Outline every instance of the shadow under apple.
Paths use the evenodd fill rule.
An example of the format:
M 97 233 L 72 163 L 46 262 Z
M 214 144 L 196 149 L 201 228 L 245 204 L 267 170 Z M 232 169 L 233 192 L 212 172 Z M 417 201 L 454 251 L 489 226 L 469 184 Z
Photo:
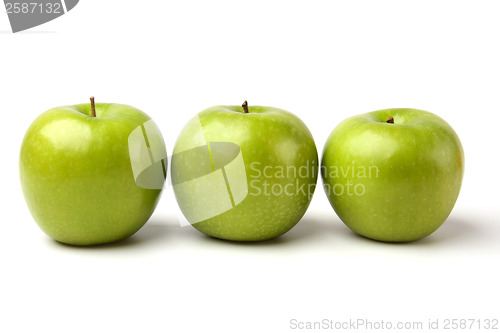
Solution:
M 74 249 L 91 250 L 116 249 L 128 247 L 147 246 L 152 245 L 158 242 L 165 242 L 169 235 L 171 235 L 177 231 L 178 227 L 171 225 L 165 223 L 165 218 L 159 217 L 153 217 L 139 230 L 131 236 L 125 239 L 111 243 L 87 246 L 80 246 L 63 243 L 50 239 L 51 242 L 57 246 L 67 247 Z
M 53 244 L 74 249 L 93 250 L 108 250 L 129 247 L 144 247 L 166 242 L 171 237 L 182 239 L 182 237 L 194 238 L 198 241 L 221 245 L 227 245 L 247 247 L 270 247 L 295 244 L 317 242 L 321 240 L 328 244 L 328 237 L 333 242 L 340 237 L 351 240 L 379 246 L 430 247 L 442 247 L 457 244 L 470 243 L 475 241 L 481 242 L 487 232 L 481 228 L 479 224 L 473 223 L 466 219 L 454 216 L 449 218 L 436 232 L 424 238 L 412 242 L 392 243 L 377 241 L 358 235 L 345 226 L 336 216 L 323 216 L 307 215 L 293 228 L 285 234 L 270 240 L 254 242 L 242 242 L 219 239 L 208 236 L 191 227 L 182 227 L 166 223 L 166 217 L 153 217 L 148 223 L 132 236 L 117 242 L 106 244 L 90 246 L 75 246 L 62 243 L 49 239 Z
M 287 244 L 296 244 L 300 242 L 310 242 L 320 238 L 323 236 L 329 237 L 329 235 L 336 234 L 336 231 L 344 226 L 333 222 L 336 222 L 334 217 L 315 216 L 308 216 L 303 217 L 296 226 L 286 233 L 282 235 L 272 239 L 261 241 L 244 242 L 227 240 L 215 238 L 198 232 L 200 240 L 207 242 L 225 244 L 245 247 L 269 247 Z
M 475 240 L 481 241 L 485 232 L 477 223 L 472 223 L 468 220 L 461 217 L 454 216 L 447 219 L 441 227 L 432 234 L 426 237 L 410 242 L 386 242 L 374 240 L 360 235 L 353 232 L 349 232 L 349 237 L 363 242 L 389 246 L 423 247 L 437 247 L 448 246 L 451 244 L 460 244 L 473 242 Z

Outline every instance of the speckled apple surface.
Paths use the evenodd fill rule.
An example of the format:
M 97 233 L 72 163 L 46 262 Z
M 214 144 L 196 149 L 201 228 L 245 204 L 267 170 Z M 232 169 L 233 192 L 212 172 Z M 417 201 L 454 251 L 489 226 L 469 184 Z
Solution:
M 356 116 L 346 119 L 333 130 L 326 143 L 322 159 L 322 174 L 325 190 L 332 206 L 342 221 L 355 232 L 363 236 L 377 240 L 391 242 L 402 242 L 411 241 L 427 236 L 439 228 L 451 213 L 460 191 L 464 170 L 464 154 L 460 140 L 451 126 L 439 117 L 429 112 L 415 109 L 386 109 Z M 387 122 L 392 116 L 394 123 Z M 354 186 L 358 186 L 356 194 Z
M 307 210 L 315 188 L 319 166 L 316 147 L 312 135 L 304 123 L 292 113 L 272 107 L 250 106 L 248 114 L 239 106 L 215 106 L 201 112 L 188 123 L 180 134 L 175 145 L 172 163 L 172 178 L 177 200 L 183 212 L 194 228 L 212 237 L 237 241 L 259 241 L 273 238 L 285 233 L 297 224 Z M 177 179 L 194 179 L 200 175 L 206 173 L 200 163 L 177 163 L 175 157 L 182 152 L 197 147 L 216 142 L 230 142 L 239 145 L 244 162 L 243 180 L 248 186 L 248 192 L 242 201 L 224 212 L 199 222 L 189 220 L 190 210 L 196 204 L 212 198 L 206 198 L 206 191 L 200 188 L 213 188 L 212 184 L 202 181 L 190 192 L 181 196 L 175 185 Z M 302 177 L 296 173 L 290 172 L 278 173 L 281 167 L 289 170 L 303 168 Z M 269 187 L 275 186 L 275 192 L 264 189 L 266 180 Z M 226 193 L 221 193 L 212 197 L 223 199 Z M 284 189 L 288 184 L 288 194 L 284 194 Z M 278 189 L 283 189 L 283 193 L 278 196 Z M 242 188 L 244 184 L 239 183 L 237 188 Z
M 118 104 L 104 104 L 96 103 L 96 117 L 91 117 L 90 104 L 85 104 L 55 108 L 45 112 L 34 121 L 28 130 L 22 144 L 20 156 L 20 176 L 23 193 L 32 216 L 44 232 L 56 240 L 64 243 L 76 245 L 93 245 L 117 241 L 132 235 L 144 225 L 153 212 L 160 196 L 161 190 L 144 189 L 136 185 L 132 172 L 127 138 L 131 132 L 150 118 L 143 112 L 131 106 Z

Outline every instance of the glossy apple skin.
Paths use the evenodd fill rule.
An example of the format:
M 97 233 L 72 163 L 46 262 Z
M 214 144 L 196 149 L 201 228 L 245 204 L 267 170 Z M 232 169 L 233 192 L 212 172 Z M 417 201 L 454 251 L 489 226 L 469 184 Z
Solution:
M 33 217 L 39 226 L 47 235 L 60 242 L 75 245 L 93 245 L 113 242 L 124 239 L 138 231 L 146 222 L 154 211 L 162 190 L 143 189 L 136 185 L 132 172 L 128 146 L 128 137 L 135 128 L 150 119 L 145 113 L 131 106 L 118 104 L 98 104 L 96 106 L 96 117 L 91 117 L 90 104 L 84 104 L 54 108 L 40 115 L 30 126 L 23 140 L 20 156 L 20 179 L 26 202 Z
M 216 238 L 235 241 L 261 241 L 271 239 L 284 234 L 296 225 L 305 213 L 310 203 L 318 177 L 319 163 L 316 147 L 312 136 L 306 125 L 292 113 L 274 107 L 250 106 L 249 113 L 244 113 L 241 106 L 215 106 L 202 111 L 185 126 L 177 139 L 172 160 L 172 178 L 175 183 L 176 177 L 186 177 L 186 173 L 196 172 L 196 169 L 176 168 L 175 157 L 178 152 L 196 145 L 197 133 L 201 124 L 206 142 L 232 142 L 240 147 L 244 162 L 249 193 L 242 202 L 231 209 L 211 218 L 192 224 L 200 232 Z M 276 170 L 281 166 L 298 168 L 302 166 L 312 166 L 304 177 L 294 177 L 290 173 L 282 177 L 267 177 L 262 170 L 266 167 Z M 266 180 L 270 187 L 277 183 L 276 188 L 283 188 L 288 184 L 292 184 L 289 192 L 294 195 L 273 195 L 272 191 L 264 189 Z M 196 203 L 205 200 L 194 191 L 189 199 Z M 296 190 L 297 185 L 310 188 L 305 194 Z M 182 202 L 174 185 L 177 200 L 182 209 L 186 203 Z M 276 176 L 276 172 L 267 172 L 268 176 Z
M 326 143 L 323 154 L 321 171 L 325 190 L 332 206 L 342 221 L 355 232 L 368 238 L 388 242 L 404 242 L 416 240 L 431 234 L 440 227 L 452 211 L 460 191 L 464 170 L 464 154 L 460 140 L 451 126 L 439 117 L 429 112 L 415 109 L 386 109 L 356 116 L 346 119 L 333 130 Z M 347 192 L 348 183 L 359 184 L 357 194 L 351 184 L 350 196 Z M 394 124 L 386 122 L 390 116 L 394 118 Z M 336 168 L 339 172 L 328 172 Z M 371 178 L 368 172 L 372 166 Z

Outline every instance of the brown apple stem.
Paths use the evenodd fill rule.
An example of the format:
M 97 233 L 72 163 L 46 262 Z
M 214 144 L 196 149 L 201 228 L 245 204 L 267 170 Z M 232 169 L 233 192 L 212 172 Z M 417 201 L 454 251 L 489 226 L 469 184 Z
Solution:
M 93 95 L 91 98 L 90 96 L 91 106 L 91 110 L 92 114 L 91 112 L 92 117 L 96 117 L 95 102 Z
M 389 117 L 386 122 L 392 124 L 394 124 L 394 118 L 393 117 Z
M 244 112 L 245 113 L 249 113 L 248 106 L 248 101 L 247 103 L 246 99 L 242 105 Z

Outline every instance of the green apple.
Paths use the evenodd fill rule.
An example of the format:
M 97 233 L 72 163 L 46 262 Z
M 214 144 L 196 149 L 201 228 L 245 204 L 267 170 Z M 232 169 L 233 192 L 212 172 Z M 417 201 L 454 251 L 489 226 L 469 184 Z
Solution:
M 145 113 L 129 105 L 94 103 L 92 98 L 90 104 L 56 107 L 40 115 L 30 126 L 23 140 L 20 155 L 20 177 L 23 193 L 32 216 L 44 232 L 57 241 L 74 245 L 93 245 L 118 241 L 132 235 L 144 225 L 155 209 L 163 187 L 165 161 L 166 153 L 162 135 Z
M 439 117 L 429 112 L 415 109 L 398 108 L 377 111 L 356 116 L 346 119 L 333 130 L 326 143 L 322 159 L 321 172 L 328 199 L 341 220 L 353 231 L 368 238 L 389 242 L 403 242 L 416 240 L 429 235 L 439 228 L 451 213 L 460 191 L 464 170 L 464 155 L 461 143 L 457 135 L 449 124 Z
M 312 135 L 304 123 L 292 113 L 274 107 L 248 106 L 246 102 L 241 106 L 215 106 L 202 111 L 187 124 L 181 132 L 176 142 L 172 159 L 172 181 L 177 201 L 188 222 L 201 232 L 216 238 L 238 241 L 259 241 L 273 238 L 285 233 L 295 226 L 307 210 L 313 194 L 317 180 L 319 165 L 316 147 Z

